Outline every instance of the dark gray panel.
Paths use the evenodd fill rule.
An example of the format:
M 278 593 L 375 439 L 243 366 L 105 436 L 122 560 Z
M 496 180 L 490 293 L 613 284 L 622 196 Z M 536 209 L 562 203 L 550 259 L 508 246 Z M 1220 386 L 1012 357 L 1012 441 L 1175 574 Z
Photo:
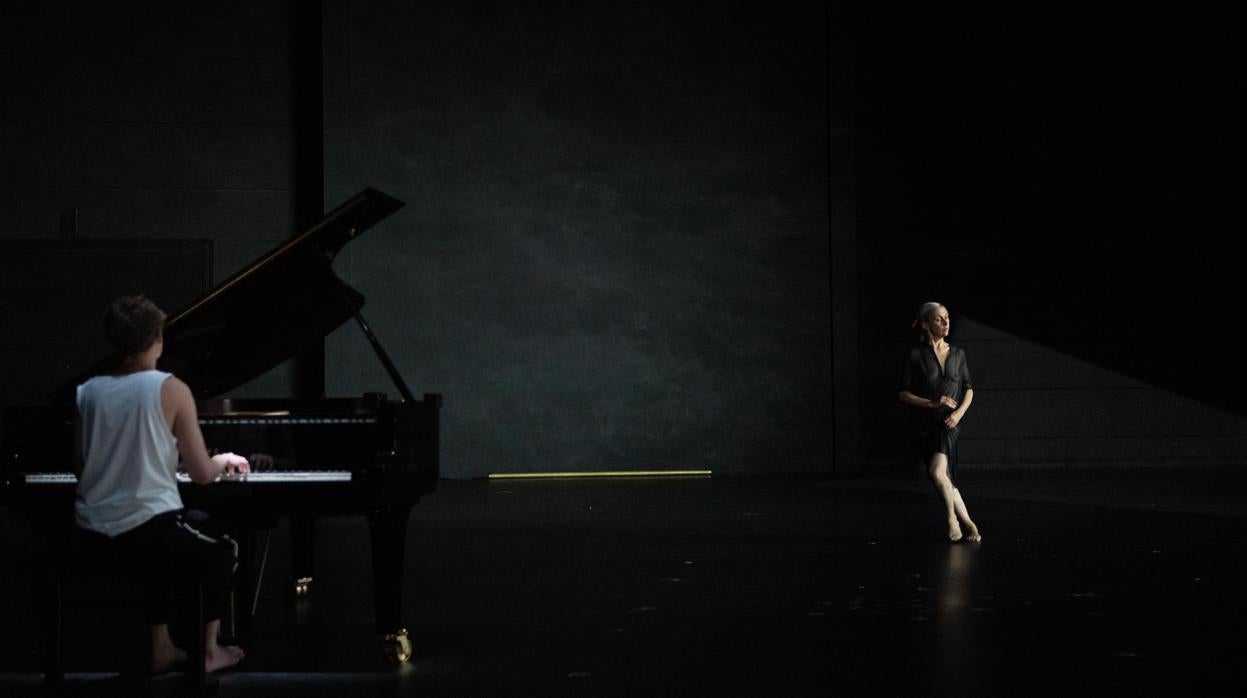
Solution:
M 60 212 L 71 208 L 78 209 L 78 234 L 84 238 L 186 238 L 228 240 L 282 240 L 295 231 L 290 192 L 285 190 L 148 190 L 97 188 L 0 188 L 0 237 L 58 237 Z
M 87 351 L 108 349 L 102 341 L 97 344 L 84 346 L 85 351 L 72 351 L 68 348 L 63 348 L 35 351 L 24 349 L 0 348 L 0 359 L 7 366 L 21 366 L 23 370 L 7 372 L 0 390 L 0 405 L 7 406 L 45 403 L 49 392 L 88 366 L 83 357 Z
M 5 58 L 9 65 L 0 120 L 14 122 L 58 122 L 201 123 L 247 123 L 284 124 L 290 121 L 289 92 L 289 67 L 284 60 L 218 57 L 148 56 L 12 55 Z
M 288 54 L 287 3 L 275 0 L 238 3 L 170 3 L 148 0 L 129 2 L 71 2 L 56 0 L 48 2 L 9 4 L 0 13 L 0 40 L 8 53 L 30 55 L 76 55 L 110 57 L 159 57 L 182 56 L 282 59 Z
M 0 147 L 5 163 L 0 172 L 0 237 L 57 237 L 61 210 L 77 208 L 78 238 L 207 238 L 223 242 L 223 263 L 206 285 L 237 270 L 293 232 L 289 87 L 289 3 L 264 0 L 252 3 L 186 5 L 150 2 L 80 4 L 55 2 L 17 9 L 6 5 L 0 24 L 6 99 L 0 101 Z M 46 284 L 33 297 L 45 308 L 52 308 L 73 327 L 95 329 L 99 322 L 82 316 L 75 293 L 113 294 L 112 282 L 124 276 L 171 311 L 176 292 L 167 293 L 140 268 L 122 273 L 125 263 L 103 264 L 103 274 L 88 260 L 65 258 L 37 261 L 28 269 L 35 276 L 59 279 L 75 290 L 62 294 Z M 288 395 L 283 377 L 260 379 L 247 389 L 262 394 Z M 86 338 L 64 340 L 65 351 L 83 352 Z M 6 311 L 6 322 L 29 323 L 37 319 Z
M 0 171 L 0 187 L 103 187 L 157 189 L 287 189 L 290 177 L 291 147 L 289 128 L 281 125 L 9 123 L 0 133 L 0 150 L 6 153 L 6 167 Z
M 0 241 L 0 321 L 5 331 L 0 337 L 0 348 L 10 369 L 0 389 L 0 404 L 44 401 L 51 390 L 108 354 L 100 321 L 107 303 L 117 295 L 143 293 L 172 313 L 210 288 L 212 249 L 207 241 L 159 241 L 121 240 L 111 241 Z

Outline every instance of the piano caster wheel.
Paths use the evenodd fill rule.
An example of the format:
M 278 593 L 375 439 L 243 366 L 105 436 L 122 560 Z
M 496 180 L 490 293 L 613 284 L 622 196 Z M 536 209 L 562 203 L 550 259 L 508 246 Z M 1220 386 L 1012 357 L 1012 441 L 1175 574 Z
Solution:
M 296 580 L 294 586 L 294 594 L 297 600 L 304 600 L 308 598 L 310 593 L 310 585 L 313 581 L 312 577 L 302 577 L 297 579 Z
M 409 638 L 406 629 L 400 629 L 398 633 L 385 635 L 383 639 L 383 650 L 387 659 L 395 663 L 399 664 L 407 662 L 412 655 L 412 646 Z

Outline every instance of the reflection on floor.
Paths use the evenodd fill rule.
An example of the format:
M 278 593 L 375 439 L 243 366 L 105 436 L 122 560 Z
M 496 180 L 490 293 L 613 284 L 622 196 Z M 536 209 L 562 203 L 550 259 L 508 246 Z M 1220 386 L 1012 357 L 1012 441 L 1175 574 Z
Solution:
M 986 538 L 982 545 L 944 543 L 934 497 L 916 474 L 832 481 L 770 479 L 448 482 L 418 506 L 411 521 L 406 612 L 416 649 L 412 663 L 396 672 L 380 657 L 371 632 L 365 525 L 357 519 L 325 519 L 318 528 L 318 572 L 310 601 L 295 605 L 274 581 L 286 567 L 284 539 L 278 531 L 257 619 L 257 637 L 242 667 L 219 676 L 218 696 L 330 695 L 461 696 L 913 695 L 1228 694 L 1240 689 L 1238 636 L 1245 610 L 1243 558 L 1247 541 L 1247 506 L 1234 506 L 1247 488 L 1237 471 L 1148 468 L 1089 471 L 962 472 L 961 489 Z M 132 614 L 97 611 L 79 619 L 68 653 L 71 695 L 179 695 L 177 677 L 147 681 L 116 674 L 142 648 L 143 628 Z M 30 579 L 20 568 L 0 571 L 4 624 L 0 695 L 40 695 L 36 647 L 28 640 Z M 21 522 L 4 512 L 2 542 L 21 555 Z

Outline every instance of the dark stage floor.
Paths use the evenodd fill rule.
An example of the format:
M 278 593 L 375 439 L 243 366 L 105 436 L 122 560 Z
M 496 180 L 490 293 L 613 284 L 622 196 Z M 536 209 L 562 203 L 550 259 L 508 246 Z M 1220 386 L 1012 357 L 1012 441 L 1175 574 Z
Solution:
M 406 615 L 416 644 L 412 663 L 398 672 L 379 659 L 371 632 L 365 524 L 355 519 L 322 520 L 314 598 L 293 609 L 269 576 L 258 614 L 256 643 L 240 669 L 219 676 L 219 696 L 354 696 L 1023 695 L 1240 694 L 1240 669 L 1247 506 L 1240 505 L 1247 478 L 1232 469 L 1146 469 L 963 471 L 962 490 L 985 535 L 982 545 L 943 543 L 935 500 L 916 474 L 824 482 L 770 479 L 448 482 L 416 508 L 411 522 Z M 132 613 L 83 616 L 68 652 L 73 695 L 178 695 L 177 680 L 137 681 L 115 673 L 142 648 L 143 629 Z M 28 641 L 30 581 L 20 568 L 21 524 L 3 513 L 4 537 L 20 563 L 0 573 L 4 618 L 0 695 L 41 694 L 35 650 Z M 278 537 L 270 563 L 273 573 L 283 572 L 287 546 Z

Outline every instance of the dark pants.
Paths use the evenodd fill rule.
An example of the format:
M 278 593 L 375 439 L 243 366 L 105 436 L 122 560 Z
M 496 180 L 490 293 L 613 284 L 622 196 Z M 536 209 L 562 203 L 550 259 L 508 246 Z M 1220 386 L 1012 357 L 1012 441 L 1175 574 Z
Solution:
M 219 524 L 202 512 L 184 509 L 159 514 L 135 528 L 113 537 L 79 528 L 77 532 L 79 553 L 87 565 L 123 566 L 127 576 L 138 580 L 146 596 L 145 615 L 149 625 L 166 624 L 175 616 L 175 591 L 187 589 L 196 581 L 202 582 L 204 593 L 204 618 L 209 621 L 221 618 L 224 609 L 225 595 L 232 584 L 238 561 L 238 546 Z

